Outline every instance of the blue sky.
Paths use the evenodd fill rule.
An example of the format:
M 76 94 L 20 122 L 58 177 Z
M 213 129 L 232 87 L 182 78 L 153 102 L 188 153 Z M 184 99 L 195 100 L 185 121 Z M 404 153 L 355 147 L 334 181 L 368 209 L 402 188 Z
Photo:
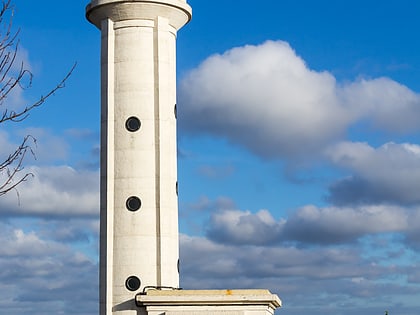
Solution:
M 268 0 L 253 1 L 221 0 L 190 0 L 194 19 L 178 33 L 178 144 L 181 281 L 182 288 L 267 288 L 281 296 L 284 306 L 277 314 L 293 315 L 310 314 L 321 315 L 379 314 L 418 315 L 420 287 L 420 192 L 420 43 L 418 39 L 420 3 L 413 0 L 396 1 Z M 36 136 L 36 160 L 28 156 L 25 166 L 37 176 L 19 187 L 19 200 L 14 192 L 0 198 L 0 307 L 5 314 L 97 314 L 99 159 L 99 32 L 84 19 L 84 8 L 88 1 L 33 1 L 15 0 L 14 26 L 20 29 L 20 58 L 34 74 L 33 88 L 16 92 L 4 106 L 18 108 L 35 100 L 59 82 L 76 61 L 77 67 L 65 86 L 21 124 L 2 124 L 0 131 L 0 157 L 6 156 L 27 133 Z

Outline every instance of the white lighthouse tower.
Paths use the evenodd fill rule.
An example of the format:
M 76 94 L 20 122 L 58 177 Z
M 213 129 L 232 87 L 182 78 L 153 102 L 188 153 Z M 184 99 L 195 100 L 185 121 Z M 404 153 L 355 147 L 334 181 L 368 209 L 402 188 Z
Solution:
M 146 287 L 166 287 L 179 288 L 178 259 L 177 157 L 176 134 L 176 32 L 191 19 L 191 9 L 185 0 L 92 0 L 86 9 L 87 19 L 98 27 L 102 33 L 101 64 L 101 194 L 100 260 L 101 314 L 107 315 L 120 308 L 126 314 L 137 314 L 136 310 L 127 313 L 127 301 L 133 300 L 134 293 L 142 290 Z
M 176 88 L 176 32 L 191 19 L 191 8 L 185 0 L 92 0 L 86 9 L 86 18 L 101 30 L 101 171 L 100 232 L 100 315 L 271 315 L 281 302 L 278 297 L 265 290 L 179 290 L 178 212 L 177 205 Z

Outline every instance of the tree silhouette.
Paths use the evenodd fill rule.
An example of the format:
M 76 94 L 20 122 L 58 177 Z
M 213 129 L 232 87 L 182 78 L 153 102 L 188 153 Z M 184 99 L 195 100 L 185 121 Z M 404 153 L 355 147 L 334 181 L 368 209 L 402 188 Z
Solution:
M 64 78 L 52 89 L 38 100 L 19 109 L 14 109 L 8 101 L 12 95 L 12 92 L 19 89 L 23 90 L 31 87 L 33 76 L 31 72 L 27 69 L 22 61 L 18 61 L 17 57 L 19 49 L 19 30 L 15 31 L 12 30 L 14 9 L 11 0 L 3 0 L 1 5 L 0 14 L 0 125 L 6 123 L 17 123 L 26 119 L 29 115 L 30 111 L 40 106 L 51 96 L 58 90 L 64 87 L 66 81 L 74 70 L 75 64 Z M 36 140 L 32 135 L 27 135 L 23 139 L 20 145 L 2 161 L 0 161 L 0 196 L 9 192 L 33 175 L 32 173 L 24 171 L 23 163 L 26 155 L 30 154 L 35 156 L 33 148 L 36 144 Z

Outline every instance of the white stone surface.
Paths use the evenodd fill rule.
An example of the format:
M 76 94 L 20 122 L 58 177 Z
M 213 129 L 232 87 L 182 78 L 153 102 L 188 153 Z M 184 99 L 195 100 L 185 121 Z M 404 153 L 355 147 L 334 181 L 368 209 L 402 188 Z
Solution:
M 145 307 L 148 315 L 159 315 L 163 314 L 170 315 L 272 315 L 277 307 L 281 307 L 281 301 L 278 296 L 271 293 L 267 290 L 170 290 L 149 290 L 144 294 L 135 296 L 137 305 Z
M 101 206 L 100 259 L 100 315 L 116 314 L 137 315 L 139 311 L 134 302 L 135 295 L 147 286 L 164 286 L 177 288 L 179 284 L 178 264 L 178 216 L 176 187 L 177 175 L 176 119 L 174 109 L 176 102 L 176 31 L 191 19 L 191 9 L 185 0 L 92 0 L 86 9 L 86 17 L 101 30 L 102 37 L 101 60 Z M 142 127 L 137 132 L 129 132 L 124 125 L 130 116 L 139 117 Z M 126 200 L 132 196 L 140 197 L 142 204 L 140 210 L 133 212 L 126 209 Z M 124 283 L 129 276 L 136 276 L 142 281 L 139 290 L 129 291 Z

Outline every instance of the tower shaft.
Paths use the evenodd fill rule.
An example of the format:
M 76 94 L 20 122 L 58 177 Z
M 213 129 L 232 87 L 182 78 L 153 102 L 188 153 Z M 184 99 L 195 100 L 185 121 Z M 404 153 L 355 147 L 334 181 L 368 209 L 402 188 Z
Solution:
M 87 18 L 101 30 L 101 170 L 100 279 L 100 315 L 119 314 L 138 314 L 133 297 L 147 286 L 179 287 L 178 260 L 177 161 L 176 130 L 176 32 L 191 18 L 191 10 L 185 0 L 138 1 L 134 0 L 94 0 L 87 6 Z

